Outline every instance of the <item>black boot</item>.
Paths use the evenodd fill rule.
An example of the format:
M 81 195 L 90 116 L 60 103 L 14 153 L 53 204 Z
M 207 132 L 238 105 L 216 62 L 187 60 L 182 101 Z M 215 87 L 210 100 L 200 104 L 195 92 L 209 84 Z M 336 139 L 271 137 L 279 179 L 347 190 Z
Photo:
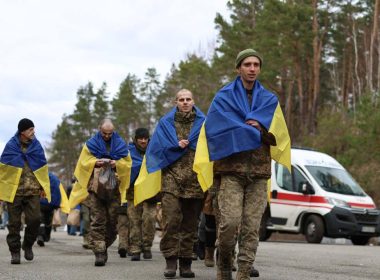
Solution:
M 255 266 L 252 266 L 250 272 L 250 277 L 259 277 L 259 271 L 258 270 L 253 267 Z
M 194 272 L 191 269 L 192 259 L 190 258 L 180 258 L 179 260 L 179 264 L 180 276 L 184 278 L 194 278 L 195 276 Z
M 124 248 L 119 248 L 118 250 L 118 254 L 119 254 L 121 258 L 126 258 L 127 254 L 127 250 Z
M 32 247 L 25 247 L 24 249 L 23 247 L 24 253 L 24 258 L 29 261 L 32 261 L 34 257 L 34 254 L 32 250 Z
M 20 264 L 20 251 L 15 251 L 17 252 L 11 252 L 11 264 Z
M 37 244 L 41 247 L 45 246 L 44 241 L 45 243 L 44 238 L 42 235 L 38 235 L 37 240 Z
M 172 256 L 164 259 L 166 259 L 166 267 L 164 273 L 164 277 L 169 278 L 173 278 L 176 276 L 177 264 L 177 256 Z
M 99 253 L 95 253 L 95 266 L 104 266 L 105 264 L 105 253 L 103 252 L 97 252 Z

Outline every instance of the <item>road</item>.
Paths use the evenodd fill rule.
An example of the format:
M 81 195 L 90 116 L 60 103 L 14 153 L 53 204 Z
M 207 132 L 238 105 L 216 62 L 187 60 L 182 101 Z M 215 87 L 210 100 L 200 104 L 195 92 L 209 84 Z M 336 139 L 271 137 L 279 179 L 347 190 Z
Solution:
M 135 279 L 144 280 L 165 279 L 162 275 L 165 264 L 164 259 L 160 253 L 158 247 L 159 237 L 155 239 L 153 250 L 153 260 L 143 260 L 139 262 L 132 262 L 129 258 L 121 259 L 117 253 L 117 241 L 109 250 L 109 261 L 105 267 L 95 267 L 93 252 L 81 248 L 81 236 L 69 236 L 64 232 L 53 232 L 51 241 L 47 243 L 45 247 L 40 247 L 36 244 L 34 248 L 35 258 L 32 262 L 28 262 L 22 258 L 20 265 L 10 265 L 10 256 L 6 242 L 6 230 L 0 230 L 0 280 L 16 279 L 39 280 L 49 279 L 60 280 L 67 279 L 74 280 Z M 272 241 L 260 243 L 256 264 L 260 272 L 260 279 L 306 279 L 351 280 L 380 279 L 380 246 L 356 246 L 344 244 L 339 245 L 325 244 L 308 244 L 301 241 Z M 193 269 L 196 275 L 195 279 L 202 280 L 216 279 L 215 268 L 206 268 L 200 260 L 193 262 Z

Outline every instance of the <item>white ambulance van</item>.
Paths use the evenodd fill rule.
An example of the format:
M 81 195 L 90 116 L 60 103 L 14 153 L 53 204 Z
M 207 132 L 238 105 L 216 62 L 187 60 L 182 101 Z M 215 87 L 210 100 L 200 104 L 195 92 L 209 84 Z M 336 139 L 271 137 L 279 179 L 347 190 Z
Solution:
M 272 161 L 272 171 L 270 197 L 270 202 L 263 216 L 260 232 L 260 240 L 263 241 L 269 238 L 272 232 L 295 233 L 303 233 L 308 243 L 320 243 L 323 237 L 340 238 L 349 238 L 356 245 L 365 245 L 371 237 L 380 236 L 380 213 L 373 201 L 354 180 L 345 168 L 329 155 L 311 150 L 293 148 L 291 152 L 292 174 L 284 166 Z

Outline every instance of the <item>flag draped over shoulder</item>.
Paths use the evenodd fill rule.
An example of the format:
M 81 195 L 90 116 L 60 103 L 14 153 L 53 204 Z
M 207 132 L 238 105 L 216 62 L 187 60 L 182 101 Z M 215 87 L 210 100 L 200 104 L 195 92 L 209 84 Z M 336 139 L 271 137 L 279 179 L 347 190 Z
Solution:
M 125 202 L 126 192 L 129 186 L 132 161 L 128 151 L 128 147 L 124 140 L 115 132 L 113 132 L 110 142 L 110 149 L 108 150 L 105 142 L 102 137 L 100 132 L 97 132 L 94 136 L 87 141 L 82 150 L 75 169 L 74 174 L 77 180 L 73 187 L 69 200 L 70 208 L 73 208 L 88 196 L 87 187 L 97 160 L 97 159 L 106 158 L 111 159 L 116 161 L 116 170 L 120 183 L 119 188 L 121 196 L 122 202 Z
M 68 203 L 68 199 L 63 187 L 58 177 L 53 174 L 49 172 L 49 176 L 51 193 L 51 202 L 49 203 L 46 198 L 41 198 L 40 200 L 40 204 L 45 205 L 51 205 L 56 208 L 60 207 L 62 211 L 63 212 L 68 214 L 70 212 L 70 208 Z
M 42 187 L 49 201 L 51 200 L 50 187 L 50 182 L 49 180 L 47 163 L 44 151 L 39 141 L 34 137 L 24 153 L 22 150 L 18 132 L 7 142 L 7 143 L 0 158 L 0 200 L 9 202 L 13 202 L 17 190 L 24 165 L 26 161 Z
M 183 149 L 178 145 L 178 140 L 174 120 L 177 107 L 173 108 L 170 112 L 160 119 L 155 131 L 150 140 L 142 165 L 140 172 L 135 184 L 135 205 L 153 196 L 159 192 L 161 188 L 161 170 L 175 162 L 185 154 L 188 149 L 195 150 L 197 145 L 200 130 L 205 118 L 204 114 L 195 106 L 192 108 L 195 110 L 196 116 L 188 138 L 189 144 L 187 148 Z
M 137 178 L 137 177 L 139 174 L 143 159 L 143 157 L 139 152 L 136 147 L 134 143 L 129 143 L 128 148 L 131 155 L 132 161 L 131 173 L 130 180 L 130 185 L 134 183 Z
M 204 190 L 208 189 L 212 184 L 213 180 L 213 161 L 225 158 L 233 154 L 259 148 L 262 144 L 260 132 L 255 128 L 245 123 L 248 120 L 256 120 L 269 132 L 275 135 L 277 146 L 270 146 L 270 152 L 273 159 L 286 166 L 290 169 L 290 139 L 287 128 L 278 99 L 275 95 L 267 90 L 257 81 L 255 82 L 252 95 L 252 104 L 248 103 L 247 93 L 239 76 L 234 81 L 222 88 L 216 95 L 210 107 L 206 120 L 201 130 L 193 168 L 197 174 L 199 182 Z

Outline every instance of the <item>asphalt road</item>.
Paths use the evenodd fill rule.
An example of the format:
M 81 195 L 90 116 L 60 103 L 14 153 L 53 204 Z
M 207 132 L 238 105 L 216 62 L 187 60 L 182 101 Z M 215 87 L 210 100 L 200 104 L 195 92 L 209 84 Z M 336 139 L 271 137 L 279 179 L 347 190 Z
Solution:
M 139 262 L 132 262 L 129 258 L 121 259 L 117 253 L 117 241 L 109 250 L 109 259 L 106 267 L 94 267 L 94 257 L 91 251 L 82 249 L 81 244 L 82 239 L 78 236 L 69 236 L 64 232 L 53 232 L 51 241 L 47 243 L 45 247 L 40 247 L 36 244 L 34 248 L 35 260 L 28 262 L 22 258 L 20 265 L 10 265 L 10 256 L 6 242 L 6 230 L 0 230 L 0 280 L 17 279 L 52 279 L 56 280 L 65 279 L 74 280 L 135 279 L 144 280 L 165 279 L 162 275 L 165 264 L 164 259 L 160 253 L 158 247 L 159 238 L 156 237 L 153 249 L 153 260 L 143 260 Z M 255 265 L 260 271 L 260 279 L 306 279 L 351 280 L 380 279 L 380 246 L 356 246 L 344 244 L 337 245 L 327 244 L 308 244 L 301 241 L 271 241 L 260 243 L 257 259 Z M 215 268 L 207 268 L 203 265 L 203 261 L 193 261 L 193 270 L 196 275 L 195 279 L 216 279 L 216 274 Z

